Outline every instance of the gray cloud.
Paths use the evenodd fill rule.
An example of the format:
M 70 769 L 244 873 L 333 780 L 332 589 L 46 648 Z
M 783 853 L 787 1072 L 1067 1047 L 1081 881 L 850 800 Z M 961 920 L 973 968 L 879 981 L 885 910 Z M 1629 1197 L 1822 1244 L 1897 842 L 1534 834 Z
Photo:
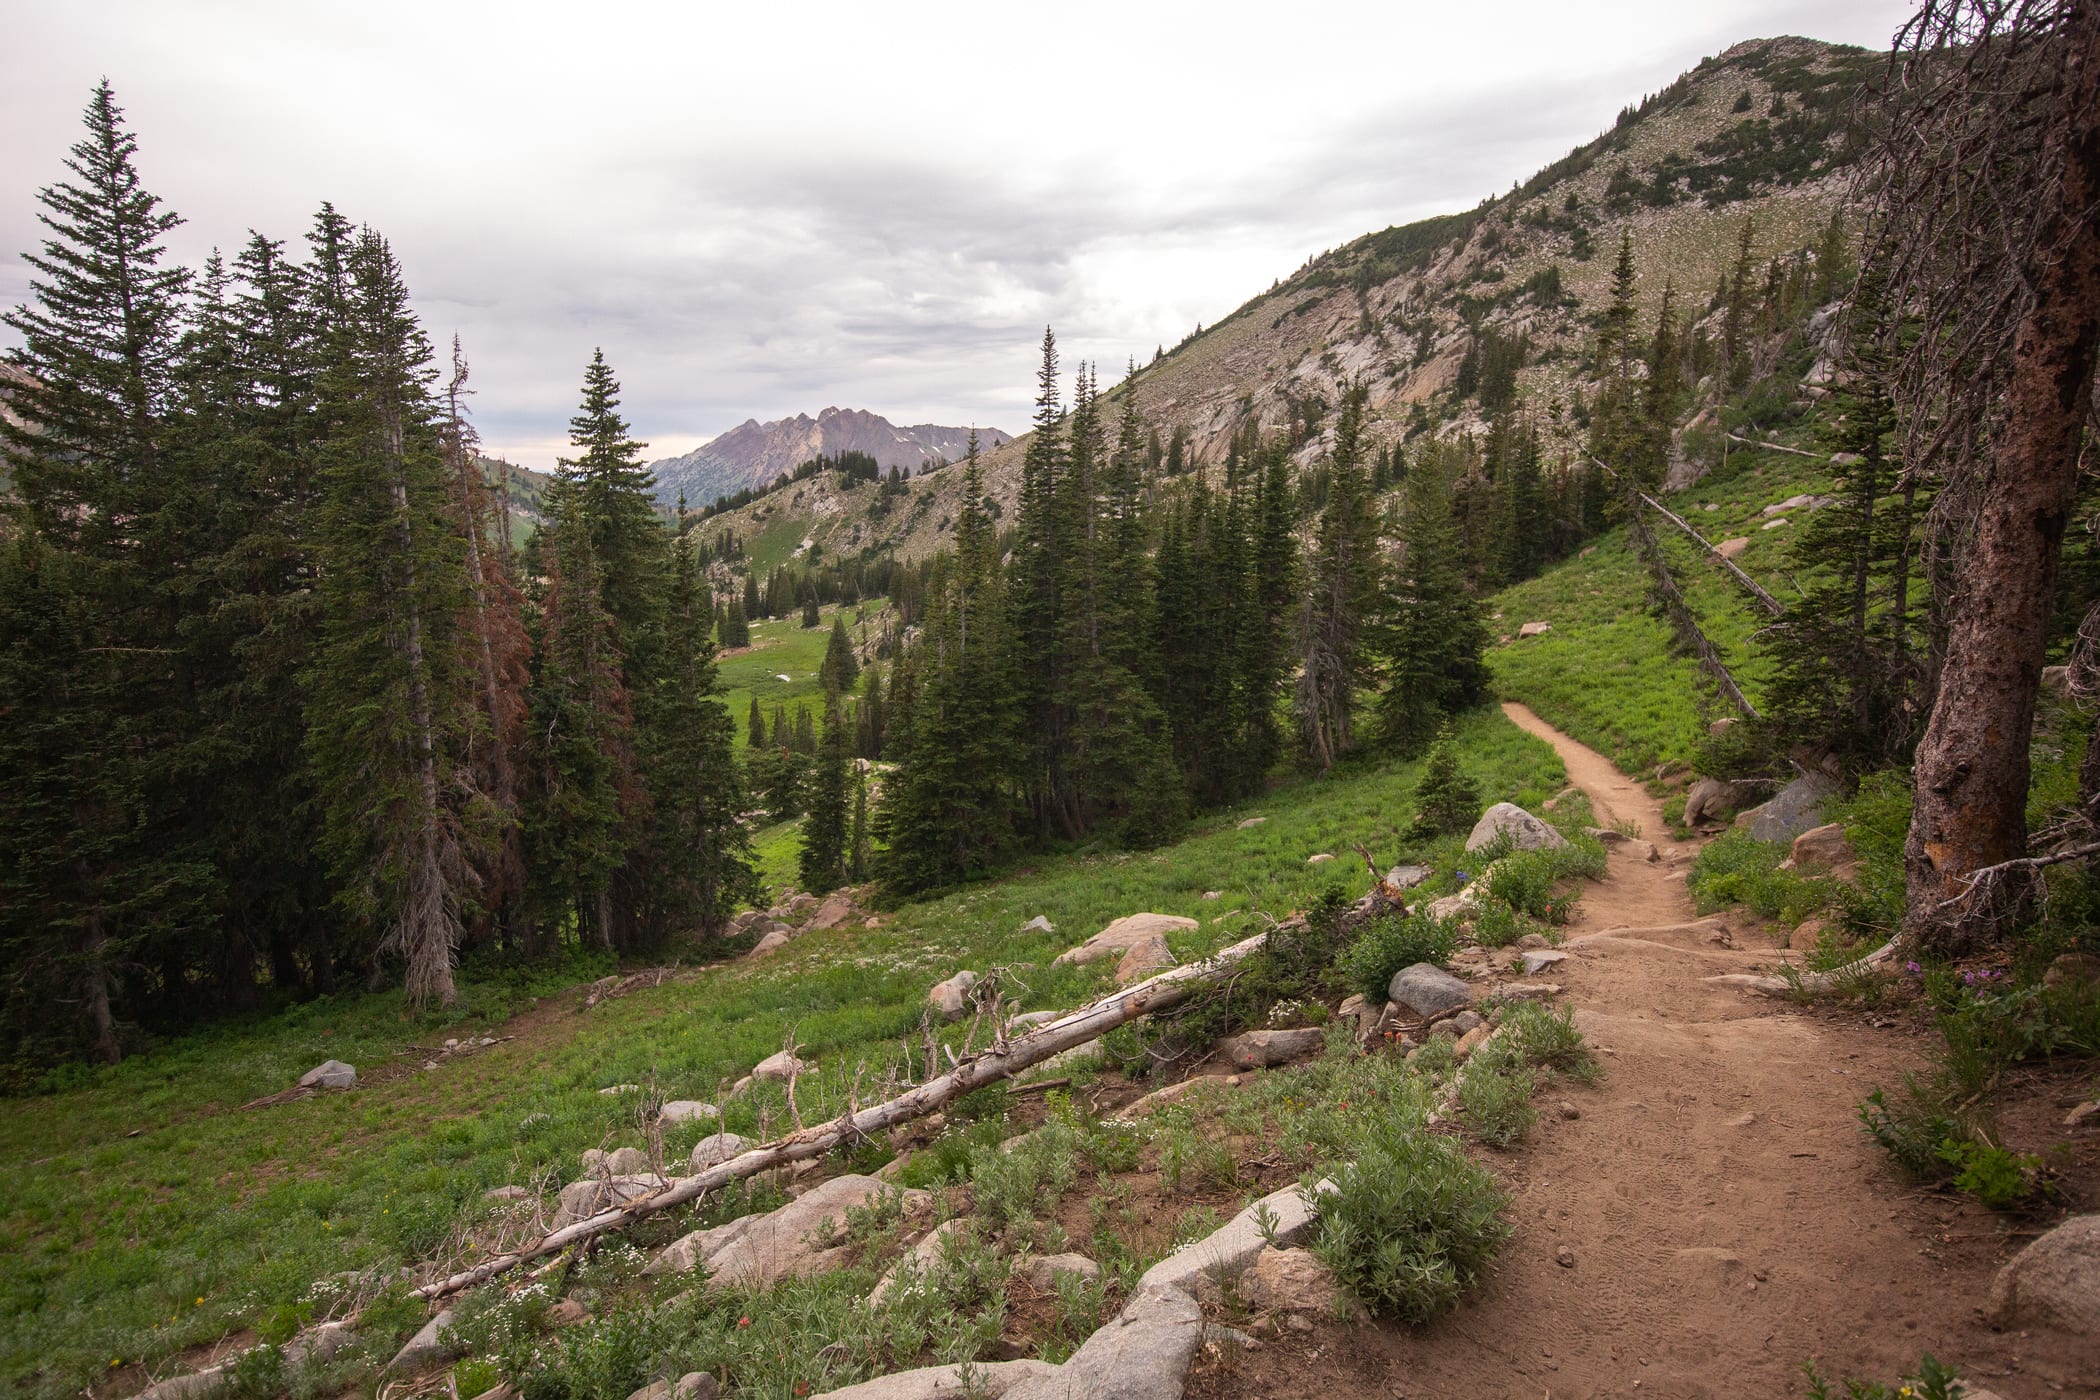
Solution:
M 459 331 L 475 367 L 478 419 L 487 442 L 537 467 L 552 463 L 591 347 L 602 344 L 623 380 L 636 431 L 668 454 L 740 422 L 841 403 L 904 420 L 1024 425 L 1039 329 L 1054 323 L 1067 353 L 1115 366 L 1221 316 L 1314 253 L 1386 224 L 1473 205 L 1594 134 L 1624 105 L 1737 39 L 1788 32 L 1880 44 L 1907 10 L 1901 0 L 1572 7 L 1540 0 L 1447 13 L 1353 3 L 1096 6 L 1002 17 L 975 5 L 801 6 L 785 17 L 670 4 L 428 6 L 385 0 L 348 12 L 241 0 L 18 1 L 0 13 L 0 301 L 26 297 L 37 188 L 55 179 L 90 85 L 106 73 L 131 114 L 148 183 L 191 221 L 172 241 L 184 259 L 243 241 L 250 226 L 296 241 L 323 197 L 394 240 L 435 341 Z

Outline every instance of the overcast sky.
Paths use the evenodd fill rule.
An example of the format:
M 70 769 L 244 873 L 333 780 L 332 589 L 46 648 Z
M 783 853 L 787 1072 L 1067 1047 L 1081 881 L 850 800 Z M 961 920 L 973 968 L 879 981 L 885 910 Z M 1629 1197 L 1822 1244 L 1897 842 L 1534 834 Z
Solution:
M 899 421 L 1024 427 L 1040 328 L 1053 324 L 1066 352 L 1113 368 L 1221 317 L 1317 252 L 1386 225 L 1473 205 L 1607 127 L 1620 108 L 1739 39 L 1789 33 L 1882 47 L 1910 6 L 1898 0 L 1496 0 L 1492 3 L 915 4 L 501 3 L 0 0 L 0 303 L 24 300 L 38 189 L 56 180 L 92 84 L 107 75 L 139 139 L 145 182 L 189 221 L 171 240 L 184 261 L 244 243 L 249 229 L 296 240 L 323 199 L 391 238 L 435 343 L 460 332 L 474 369 L 477 420 L 488 446 L 532 467 L 552 466 L 592 347 L 603 345 L 652 457 L 679 453 L 747 418 L 863 406 Z

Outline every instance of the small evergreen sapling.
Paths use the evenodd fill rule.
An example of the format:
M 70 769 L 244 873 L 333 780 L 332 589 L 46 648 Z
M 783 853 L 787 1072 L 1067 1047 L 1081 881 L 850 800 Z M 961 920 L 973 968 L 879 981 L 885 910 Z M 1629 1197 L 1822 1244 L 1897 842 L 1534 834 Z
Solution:
M 1480 796 L 1478 786 L 1459 766 L 1448 725 L 1439 735 L 1428 756 L 1416 794 L 1417 811 L 1412 831 L 1424 837 L 1469 831 L 1480 813 Z

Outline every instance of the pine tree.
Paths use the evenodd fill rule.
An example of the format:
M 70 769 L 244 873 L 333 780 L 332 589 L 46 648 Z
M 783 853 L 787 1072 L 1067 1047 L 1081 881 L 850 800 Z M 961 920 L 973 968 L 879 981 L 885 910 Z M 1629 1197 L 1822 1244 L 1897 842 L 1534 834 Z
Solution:
M 767 744 L 767 736 L 765 720 L 755 693 L 750 700 L 747 722 L 748 746 L 754 750 L 762 748 Z
M 1426 759 L 1415 797 L 1416 815 L 1412 824 L 1413 831 L 1421 836 L 1432 837 L 1468 831 L 1474 825 L 1481 809 L 1478 785 L 1464 773 L 1458 761 L 1450 726 L 1447 722 L 1439 730 Z
M 1382 688 L 1377 704 L 1380 739 L 1404 757 L 1418 752 L 1434 737 L 1448 715 L 1479 702 L 1486 690 L 1485 626 L 1455 562 L 1457 551 L 1446 477 L 1437 459 L 1424 459 L 1408 475 L 1400 557 L 1374 633 L 1374 646 L 1381 662 Z
M 801 626 L 806 629 L 816 629 L 821 623 L 818 597 L 813 586 L 805 592 L 802 603 Z
M 452 967 L 476 841 L 486 837 L 464 797 L 473 790 L 465 755 L 473 724 L 471 667 L 457 623 L 469 606 L 462 544 L 450 514 L 448 485 L 430 393 L 430 348 L 410 309 L 397 264 L 383 239 L 367 231 L 350 250 L 348 320 L 332 334 L 320 405 L 329 436 L 321 452 L 323 503 L 318 527 L 323 634 L 308 680 L 308 751 L 315 770 L 329 853 L 351 912 L 384 928 L 384 947 L 404 956 L 412 1002 L 448 1004 L 455 998 Z
M 1315 770 L 1323 774 L 1354 746 L 1354 692 L 1364 677 L 1363 641 L 1366 620 L 1375 605 L 1380 576 L 1376 518 L 1360 462 L 1362 420 L 1367 394 L 1359 384 L 1345 392 L 1331 461 L 1328 497 L 1317 528 L 1309 570 L 1312 587 L 1305 600 L 1300 631 L 1303 663 L 1294 704 L 1302 744 Z
M 1062 538 L 1060 513 L 1067 459 L 1055 337 L 1047 327 L 1043 338 L 1032 431 L 1023 458 L 1020 493 L 1008 581 L 1007 621 L 1011 631 L 1016 711 L 1025 760 L 1020 771 L 1039 835 L 1057 828 L 1069 836 L 1078 836 L 1065 769 L 1066 722 L 1059 622 L 1064 610 L 1060 585 L 1066 573 L 1064 552 L 1072 543 Z
M 824 893 L 843 884 L 850 840 L 848 802 L 848 724 L 836 701 L 827 708 L 822 738 L 812 773 L 808 803 L 800 838 L 799 872 L 802 884 L 813 893 Z
M 1729 387 L 1739 389 L 1748 383 L 1753 367 L 1754 357 L 1750 344 L 1754 265 L 1752 255 L 1754 220 L 1746 216 L 1741 229 L 1737 261 L 1727 277 L 1721 351 L 1722 362 Z
M 851 639 L 846 629 L 843 612 L 834 614 L 832 631 L 827 646 L 826 656 L 820 667 L 820 682 L 827 692 L 836 695 L 850 692 L 859 678 L 859 664 Z

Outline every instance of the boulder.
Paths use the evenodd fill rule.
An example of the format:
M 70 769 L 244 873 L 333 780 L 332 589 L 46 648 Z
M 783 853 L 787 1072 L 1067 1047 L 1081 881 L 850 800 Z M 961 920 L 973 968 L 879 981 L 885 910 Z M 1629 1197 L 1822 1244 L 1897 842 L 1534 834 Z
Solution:
M 1149 1093 L 1118 1110 L 1113 1116 L 1118 1119 L 1128 1120 L 1143 1117 L 1199 1091 L 1205 1086 L 1215 1086 L 1224 1083 L 1221 1079 L 1205 1076 L 1198 1076 L 1175 1083 Z
M 807 925 L 810 930 L 830 929 L 836 927 L 847 921 L 855 912 L 853 901 L 842 893 L 834 892 L 823 899 L 817 906 Z
M 1525 975 L 1531 975 L 1567 960 L 1569 954 L 1556 950 L 1526 950 L 1520 953 L 1520 963 L 1522 971 Z
M 1266 819 L 1264 816 L 1254 816 L 1240 821 L 1237 825 L 1237 829 L 1246 830 L 1256 827 L 1265 823 Z
M 1464 1036 L 1484 1024 L 1484 1019 L 1478 1013 L 1471 1010 L 1464 1010 L 1447 1019 L 1439 1028 L 1459 1036 Z
M 746 956 L 750 958 L 762 957 L 787 945 L 790 940 L 786 933 L 778 930 L 766 933 Z
M 357 1081 L 355 1067 L 347 1063 L 330 1059 L 313 1068 L 300 1077 L 297 1085 L 302 1088 L 345 1089 L 353 1087 Z
M 1252 1310 L 1263 1313 L 1331 1317 L 1341 1314 L 1346 1308 L 1346 1295 L 1331 1270 L 1305 1248 L 1265 1248 L 1239 1280 L 1239 1299 Z
M 962 1400 L 966 1397 L 994 1400 L 1019 1395 L 1022 1384 L 1034 1381 L 1055 1381 L 1060 1368 L 1040 1360 L 1024 1359 L 1000 1362 L 976 1362 L 968 1366 L 944 1365 L 898 1372 L 820 1394 L 814 1400 Z M 1065 1392 L 1053 1390 L 1043 1393 L 1064 1396 Z
M 413 1372 L 454 1359 L 457 1353 L 443 1339 L 453 1320 L 452 1310 L 446 1309 L 436 1314 L 404 1344 L 388 1365 L 388 1370 L 398 1372 Z
M 757 1215 L 747 1215 L 718 1226 L 692 1232 L 661 1251 L 643 1270 L 644 1276 L 659 1276 L 689 1273 L 729 1246 L 762 1217 Z
M 1020 1383 L 1006 1392 L 1007 1400 L 1181 1400 L 1190 1363 L 1203 1338 L 1204 1320 L 1200 1307 L 1187 1292 L 1174 1288 L 1143 1288 L 1112 1321 L 1098 1329 L 1060 1368 Z
M 901 1194 L 907 1213 L 930 1208 L 931 1198 L 926 1192 L 899 1189 L 867 1175 L 846 1175 L 824 1182 L 802 1196 L 755 1220 L 733 1241 L 706 1258 L 710 1282 L 760 1288 L 783 1278 L 824 1271 L 843 1262 L 847 1209 L 865 1206 L 883 1193 Z
M 1796 868 L 1822 867 L 1833 868 L 1855 863 L 1858 857 L 1846 837 L 1842 824 L 1830 823 L 1809 829 L 1794 838 L 1790 851 L 1790 858 Z
M 1075 1276 L 1089 1282 L 1098 1280 L 1101 1274 L 1099 1265 L 1086 1256 L 1075 1253 L 1061 1253 L 1050 1255 L 1029 1255 L 1017 1265 L 1016 1273 L 1031 1287 L 1042 1293 L 1056 1293 L 1059 1279 L 1066 1276 Z
M 1389 983 L 1388 997 L 1409 1019 L 1423 1020 L 1469 1006 L 1473 998 L 1472 985 L 1430 963 L 1418 963 L 1396 972 Z
M 1459 1037 L 1453 1049 L 1454 1060 L 1463 1062 L 1493 1034 L 1493 1027 L 1483 1023 L 1466 1030 Z
M 1723 822 L 1756 797 L 1758 789 L 1751 785 L 1704 776 L 1687 791 L 1683 820 L 1688 828 L 1707 822 Z
M 2100 1213 L 2072 1217 L 2025 1247 L 1997 1273 L 1985 1311 L 1988 1319 L 1998 1327 L 2047 1327 L 2100 1341 Z
M 694 1145 L 689 1160 L 689 1169 L 696 1173 L 730 1160 L 748 1150 L 752 1144 L 742 1136 L 726 1132 L 719 1132 L 703 1138 Z
M 1737 725 L 1738 721 L 1734 716 L 1719 718 L 1710 723 L 1708 727 L 1709 737 L 1718 739 L 1724 736 Z
M 285 1366 L 291 1370 L 326 1363 L 356 1338 L 352 1324 L 347 1319 L 316 1324 L 296 1334 L 283 1345 L 281 1354 Z
M 1552 631 L 1552 623 L 1543 621 L 1533 621 L 1521 625 L 1516 635 L 1520 640 L 1544 635 Z
M 483 1199 L 498 1202 L 512 1202 L 529 1198 L 532 1194 L 525 1188 L 514 1185 L 503 1185 L 483 1191 Z
M 648 1172 L 653 1168 L 648 1154 L 640 1148 L 630 1146 L 616 1149 L 603 1159 L 603 1171 L 615 1176 L 635 1175 Z
M 794 1075 L 805 1074 L 815 1067 L 813 1063 L 800 1060 L 788 1051 L 783 1050 L 763 1060 L 751 1070 L 751 1075 L 754 1079 L 784 1082 Z
M 718 1119 L 720 1115 L 717 1106 L 700 1101 L 677 1100 L 664 1103 L 659 1112 L 660 1121 L 666 1124 L 675 1124 L 696 1121 Z
M 1115 972 L 1115 981 L 1118 986 L 1128 986 L 1173 967 L 1176 963 L 1163 934 L 1155 934 L 1144 941 L 1132 944 L 1124 952 Z
M 1432 872 L 1428 866 L 1413 864 L 1404 864 L 1393 867 L 1385 877 L 1386 883 L 1400 889 L 1415 888 L 1428 880 Z
M 1496 803 L 1484 813 L 1468 837 L 1465 848 L 1469 852 L 1477 851 L 1506 836 L 1517 850 L 1556 849 L 1567 845 L 1566 838 L 1548 823 L 1512 803 Z
M 1767 521 L 1761 526 L 1761 530 L 1768 531 L 1789 526 L 1790 520 L 1784 517 L 1779 517 Z
M 1021 926 L 1020 932 L 1037 932 L 1052 934 L 1056 933 L 1056 925 L 1045 916 L 1037 915 Z
M 1715 552 L 1725 559 L 1733 560 L 1739 557 L 1747 548 L 1751 540 L 1746 537 L 1736 537 L 1721 541 L 1715 547 Z
M 1816 947 L 1827 925 L 1827 920 L 1819 917 L 1805 919 L 1788 934 L 1787 946 L 1791 951 L 1805 952 Z
M 1762 508 L 1761 514 L 1769 519 L 1784 514 L 1788 511 L 1811 507 L 1815 498 L 1806 494 L 1798 494 L 1782 501 Z
M 926 1000 L 943 1020 L 953 1022 L 969 1013 L 972 1001 L 971 994 L 977 983 L 977 975 L 971 970 L 962 970 L 945 980 L 935 984 L 929 991 Z
M 817 895 L 806 893 L 798 893 L 788 900 L 785 906 L 790 915 L 798 918 L 807 916 L 813 913 L 820 907 L 822 901 Z
M 1218 1052 L 1238 1069 L 1247 1070 L 1286 1064 L 1316 1056 L 1325 1045 L 1325 1032 L 1318 1028 L 1249 1030 L 1229 1037 L 1218 1043 Z
M 1056 1019 L 1064 1013 L 1052 1010 L 1038 1010 L 1018 1014 L 1009 1019 L 1008 1026 L 1009 1030 L 1014 1031 L 1030 1030 Z
M 1747 827 L 1754 838 L 1767 841 L 1789 840 L 1821 824 L 1821 810 L 1824 803 L 1841 792 L 1838 781 L 1819 772 L 1812 772 L 1789 783 L 1763 805 L 1737 815 L 1736 825 Z
M 664 1181 L 653 1174 L 618 1176 L 574 1182 L 562 1189 L 552 1228 L 559 1229 L 589 1218 L 601 1212 L 636 1200 L 660 1188 Z
M 1156 939 L 1163 941 L 1168 933 L 1195 930 L 1199 925 L 1195 919 L 1151 913 L 1137 913 L 1115 920 L 1077 947 L 1068 950 L 1054 959 L 1054 965 L 1086 964 L 1121 955 L 1134 946 Z
M 1193 1295 L 1209 1280 L 1241 1274 L 1267 1246 L 1294 1246 L 1310 1236 L 1317 1221 L 1317 1207 L 1300 1187 L 1293 1185 L 1272 1193 L 1239 1212 L 1232 1220 L 1209 1236 L 1185 1246 L 1151 1267 L 1140 1279 L 1139 1290 L 1174 1289 Z M 1325 1180 L 1314 1187 L 1314 1198 L 1334 1188 Z M 1264 1218 L 1269 1227 L 1265 1238 Z
M 708 1372 L 692 1372 L 680 1377 L 677 1381 L 659 1380 L 631 1394 L 627 1400 L 716 1400 L 719 1388 L 716 1378 Z

